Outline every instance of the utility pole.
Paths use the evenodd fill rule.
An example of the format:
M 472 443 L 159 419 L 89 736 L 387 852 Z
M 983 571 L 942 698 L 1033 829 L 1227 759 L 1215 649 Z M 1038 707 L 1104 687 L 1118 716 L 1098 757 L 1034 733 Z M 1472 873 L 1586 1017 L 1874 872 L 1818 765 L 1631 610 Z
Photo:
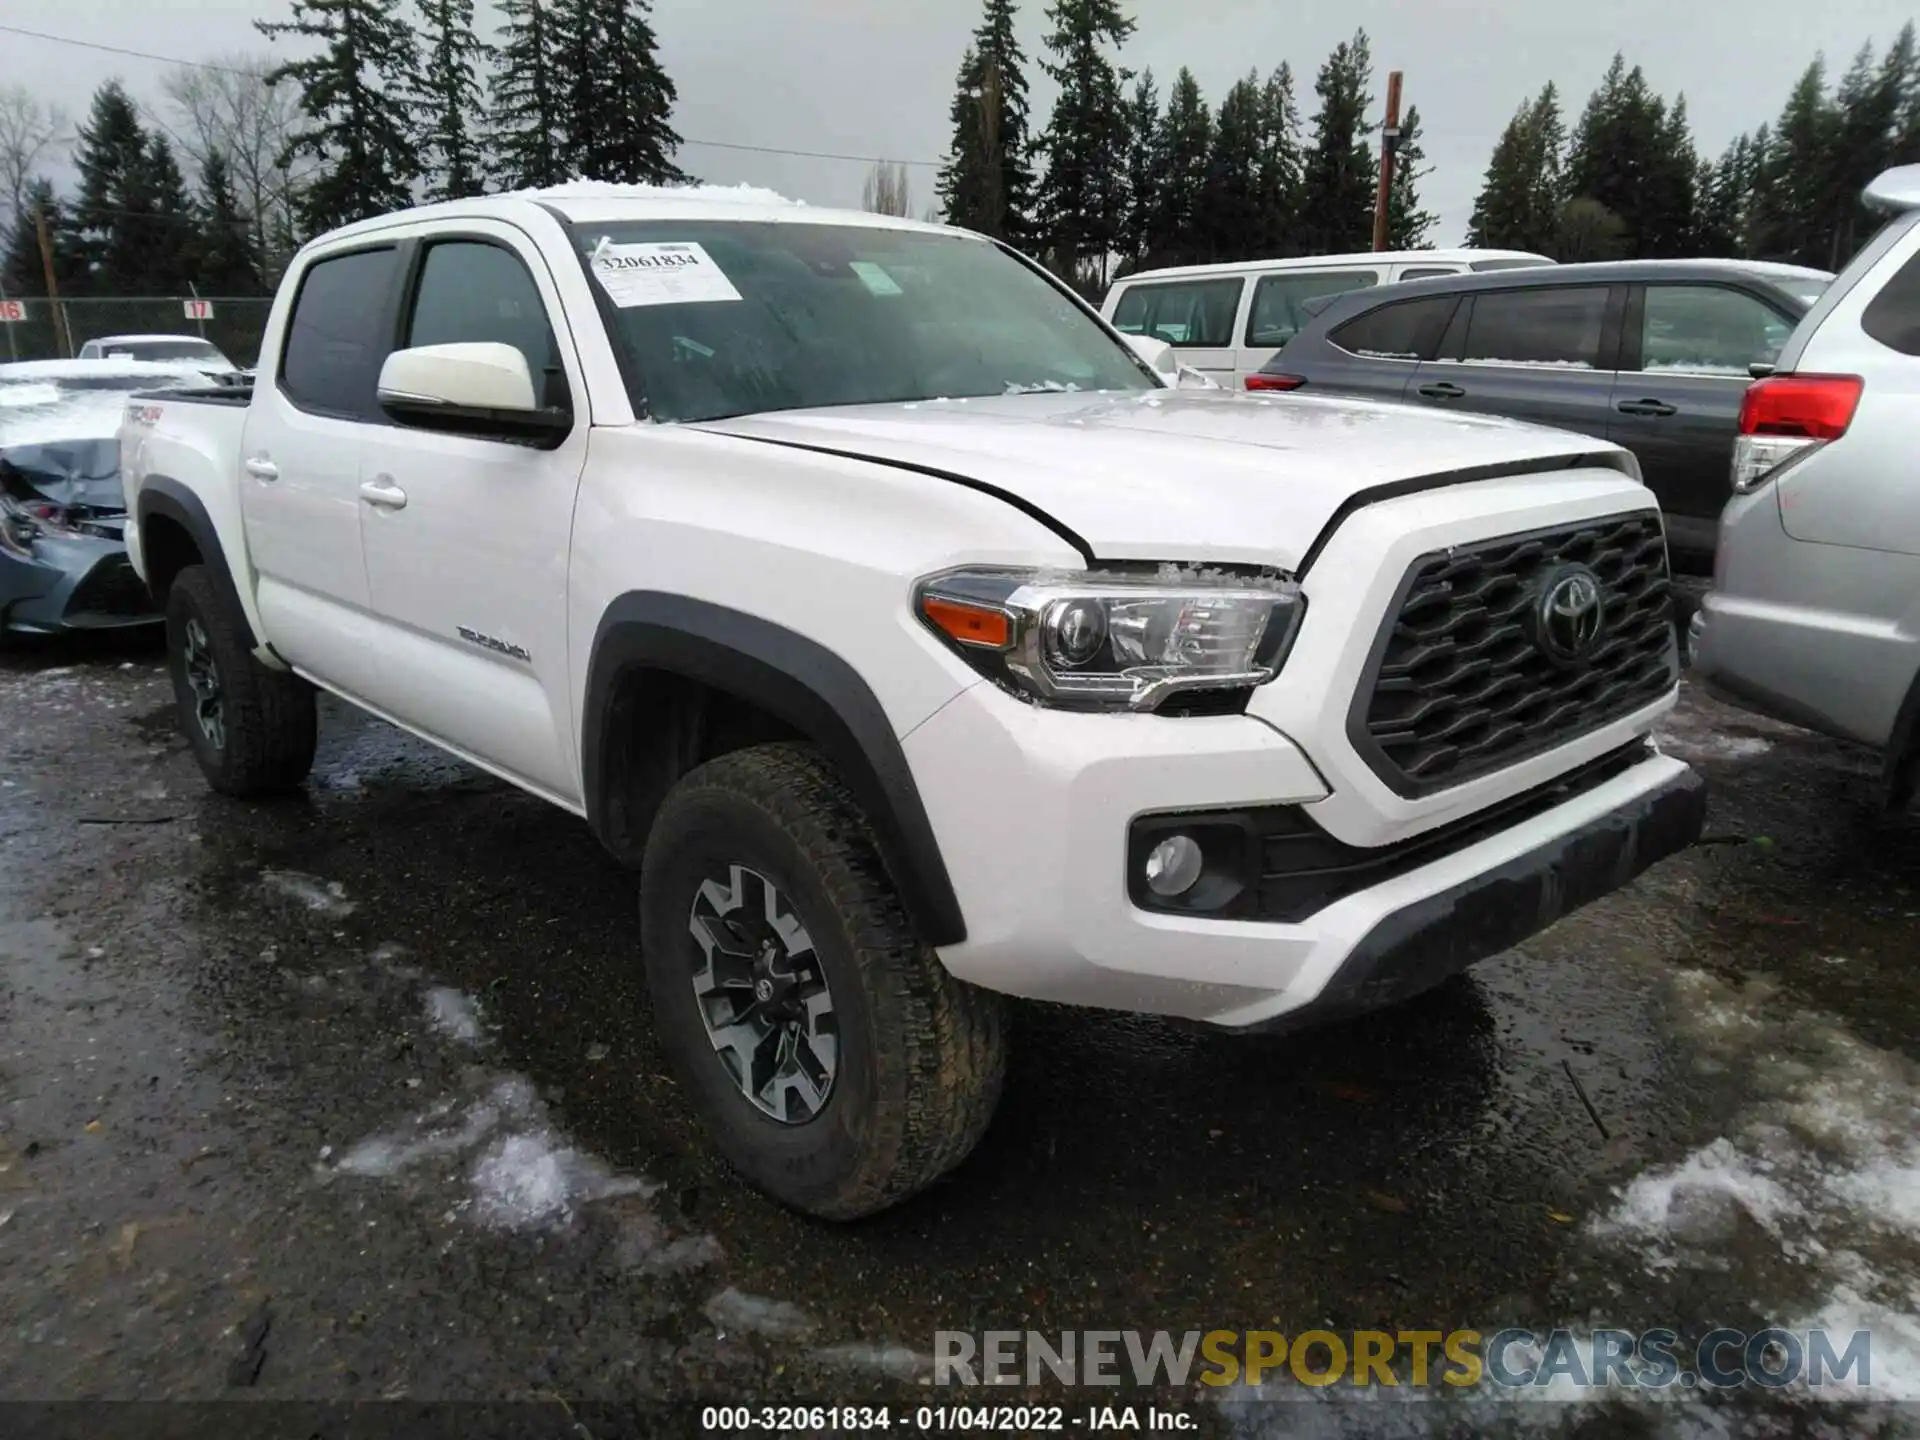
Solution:
M 53 317 L 56 341 L 60 348 L 60 358 L 72 358 L 71 338 L 63 308 L 59 300 L 52 246 L 43 206 L 35 206 L 36 231 L 42 260 L 47 294 Z
M 1388 75 L 1385 117 L 1381 135 L 1381 150 L 1378 187 L 1375 210 L 1372 248 L 1376 253 L 1388 249 L 1390 203 L 1396 156 L 1400 137 L 1400 109 L 1402 82 L 1402 72 L 1395 70 Z

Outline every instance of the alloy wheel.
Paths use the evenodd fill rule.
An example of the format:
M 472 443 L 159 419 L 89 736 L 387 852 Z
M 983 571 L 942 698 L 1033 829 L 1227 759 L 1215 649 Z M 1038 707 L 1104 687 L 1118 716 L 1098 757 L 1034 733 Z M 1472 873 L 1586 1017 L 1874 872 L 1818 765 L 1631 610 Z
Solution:
M 688 928 L 698 948 L 692 979 L 697 1004 L 716 1055 L 748 1101 L 768 1117 L 785 1124 L 800 1125 L 815 1118 L 828 1102 L 837 1072 L 837 1022 L 825 974 L 805 926 L 789 899 L 762 873 L 735 862 L 703 879 L 691 906 Z
M 222 687 L 210 640 L 198 617 L 188 616 L 184 631 L 183 661 L 187 684 L 194 697 L 195 717 L 204 736 L 215 749 L 224 749 L 224 719 Z

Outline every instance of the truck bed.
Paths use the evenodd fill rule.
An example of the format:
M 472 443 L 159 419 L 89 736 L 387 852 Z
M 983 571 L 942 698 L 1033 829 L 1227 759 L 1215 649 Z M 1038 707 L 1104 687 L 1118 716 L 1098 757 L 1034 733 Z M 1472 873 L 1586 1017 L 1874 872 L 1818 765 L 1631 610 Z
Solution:
M 212 377 L 207 385 L 188 385 L 138 392 L 133 398 L 174 403 L 182 402 L 244 408 L 251 402 L 255 378 L 250 374 L 230 376 Z

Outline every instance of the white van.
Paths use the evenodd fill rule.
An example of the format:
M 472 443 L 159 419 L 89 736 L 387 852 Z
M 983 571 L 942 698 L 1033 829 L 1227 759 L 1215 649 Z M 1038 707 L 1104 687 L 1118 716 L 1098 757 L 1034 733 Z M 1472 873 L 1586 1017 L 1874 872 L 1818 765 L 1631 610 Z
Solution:
M 1116 280 L 1107 294 L 1101 313 L 1120 331 L 1156 337 L 1175 347 L 1180 363 L 1207 374 L 1224 386 L 1240 388 L 1248 375 L 1258 372 L 1301 326 L 1307 316 L 1301 304 L 1309 299 L 1394 282 L 1461 273 L 1554 264 L 1549 257 L 1521 251 L 1461 249 L 1362 253 L 1237 262 L 1144 271 Z

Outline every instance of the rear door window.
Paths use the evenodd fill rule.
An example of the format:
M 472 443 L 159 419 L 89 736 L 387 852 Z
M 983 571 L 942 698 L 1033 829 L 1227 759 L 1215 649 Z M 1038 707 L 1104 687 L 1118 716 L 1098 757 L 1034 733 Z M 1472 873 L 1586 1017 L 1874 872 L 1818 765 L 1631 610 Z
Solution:
M 1862 329 L 1876 341 L 1908 356 L 1920 356 L 1920 252 L 1904 264 L 1865 308 L 1861 321 Z
M 1230 347 L 1233 324 L 1244 282 L 1238 277 L 1192 281 L 1131 285 L 1122 295 L 1116 307 L 1112 324 L 1124 333 L 1149 335 L 1177 347 Z
M 1456 302 L 1454 294 L 1381 305 L 1347 322 L 1331 332 L 1329 338 L 1336 345 L 1354 355 L 1367 358 L 1414 361 L 1432 358 Z
M 1472 297 L 1459 358 L 1469 363 L 1526 365 L 1588 369 L 1599 368 L 1609 292 L 1605 286 L 1482 292 Z
M 373 414 L 378 373 L 392 347 L 391 294 L 398 264 L 398 251 L 390 246 L 323 258 L 309 267 L 301 281 L 281 356 L 280 385 L 289 398 L 302 409 L 352 418 Z
M 1792 323 L 1751 295 L 1723 287 L 1707 285 L 1648 285 L 1645 291 L 1640 342 L 1641 370 L 1651 372 L 1667 371 L 1748 377 L 1750 364 L 1773 362 L 1793 329 Z
M 1351 270 L 1268 275 L 1257 281 L 1244 343 L 1250 347 L 1277 347 L 1285 345 L 1312 316 L 1302 305 L 1309 299 L 1373 287 L 1380 283 L 1377 270 Z

